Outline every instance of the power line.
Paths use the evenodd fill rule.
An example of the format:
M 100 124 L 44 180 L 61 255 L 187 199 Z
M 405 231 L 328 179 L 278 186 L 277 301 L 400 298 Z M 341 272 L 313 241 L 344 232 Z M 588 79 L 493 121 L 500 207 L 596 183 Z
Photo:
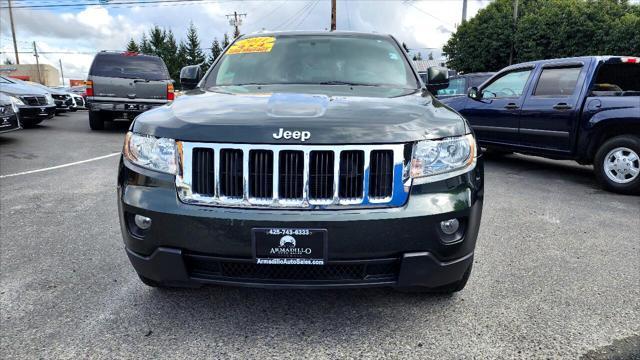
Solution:
M 304 11 L 305 11 L 307 7 L 309 7 L 312 3 L 311 1 L 307 1 L 303 7 L 297 11 L 290 17 L 280 24 L 277 26 L 273 28 L 275 29 L 279 29 L 283 27 L 285 25 L 291 22 L 300 14 Z
M 321 0 L 316 0 L 312 5 L 307 12 L 296 25 L 293 25 L 292 28 L 295 29 L 302 24 L 313 11 L 319 2 Z

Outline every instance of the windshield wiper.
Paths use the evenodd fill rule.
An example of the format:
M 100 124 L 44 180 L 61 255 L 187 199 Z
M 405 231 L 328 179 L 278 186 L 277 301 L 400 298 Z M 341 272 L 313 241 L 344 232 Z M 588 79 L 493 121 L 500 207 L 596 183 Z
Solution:
M 376 87 L 381 85 L 366 83 L 362 83 L 350 82 L 344 81 L 332 80 L 330 81 L 325 81 L 319 82 L 316 84 L 325 85 L 339 85 L 360 86 L 371 86 Z

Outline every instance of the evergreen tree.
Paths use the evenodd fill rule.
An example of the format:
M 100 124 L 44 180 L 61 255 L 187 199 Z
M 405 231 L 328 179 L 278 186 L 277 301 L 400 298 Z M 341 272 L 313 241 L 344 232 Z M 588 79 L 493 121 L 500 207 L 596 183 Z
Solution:
M 211 53 L 209 57 L 209 65 L 212 65 L 215 60 L 220 56 L 223 50 L 217 38 L 214 38 L 214 39 L 211 46 Z
M 4 65 L 13 65 L 13 61 L 9 58 L 5 58 L 4 63 Z
M 137 53 L 140 52 L 140 48 L 139 47 L 136 43 L 132 37 L 127 45 L 127 46 L 126 50 L 129 52 L 133 52 Z
M 153 54 L 153 49 L 147 38 L 146 34 L 143 33 L 141 42 L 139 46 L 140 53 L 149 55 Z
M 162 56 L 165 45 L 166 37 L 166 31 L 155 24 L 154 27 L 150 30 L 149 34 L 150 38 L 149 42 L 153 50 L 153 54 L 158 56 Z
M 197 32 L 197 30 L 192 22 L 191 22 L 187 32 L 186 49 L 186 55 L 187 61 L 189 65 L 194 65 L 199 64 L 205 61 L 205 57 L 200 47 L 200 41 Z
M 428 56 L 428 60 L 434 60 L 433 53 L 434 52 L 430 52 Z
M 227 47 L 230 43 L 229 37 L 227 33 L 225 33 L 223 37 L 223 41 L 222 46 L 223 49 Z
M 165 43 L 163 47 L 161 56 L 166 64 L 172 79 L 178 79 L 181 68 L 185 65 L 179 57 L 178 52 L 178 48 L 175 37 L 172 31 L 170 29 L 166 34 L 166 39 Z
M 409 53 L 410 51 L 407 45 L 406 46 L 406 42 L 405 44 L 403 41 L 402 46 L 406 53 Z

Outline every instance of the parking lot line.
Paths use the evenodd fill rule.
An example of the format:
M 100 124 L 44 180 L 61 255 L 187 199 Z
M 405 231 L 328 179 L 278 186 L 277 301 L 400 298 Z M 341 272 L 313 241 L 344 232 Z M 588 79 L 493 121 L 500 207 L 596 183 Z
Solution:
M 74 162 L 50 167 L 33 170 L 16 173 L 4 175 L 0 175 L 0 179 L 36 173 L 53 170 L 62 168 L 81 164 L 85 163 L 99 160 L 122 154 L 120 152 L 116 152 L 106 155 L 97 157 L 79 161 Z

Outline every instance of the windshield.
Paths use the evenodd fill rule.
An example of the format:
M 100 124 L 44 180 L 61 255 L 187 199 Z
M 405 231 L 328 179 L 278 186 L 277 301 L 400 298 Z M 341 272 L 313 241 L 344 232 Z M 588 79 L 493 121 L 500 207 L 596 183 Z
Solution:
M 466 79 L 462 77 L 450 79 L 449 85 L 447 88 L 438 90 L 436 95 L 460 95 L 466 93 Z
M 389 87 L 411 89 L 417 88 L 418 84 L 400 49 L 391 39 L 379 37 L 368 37 L 309 35 L 283 35 L 272 37 L 257 37 L 240 40 L 231 47 L 210 73 L 205 83 L 207 88 L 216 86 L 286 84 L 352 85 Z
M 90 75 L 96 76 L 153 80 L 169 80 L 168 71 L 163 61 L 158 57 L 138 55 L 129 55 L 116 53 L 114 54 L 98 54 L 95 58 L 90 71 Z

